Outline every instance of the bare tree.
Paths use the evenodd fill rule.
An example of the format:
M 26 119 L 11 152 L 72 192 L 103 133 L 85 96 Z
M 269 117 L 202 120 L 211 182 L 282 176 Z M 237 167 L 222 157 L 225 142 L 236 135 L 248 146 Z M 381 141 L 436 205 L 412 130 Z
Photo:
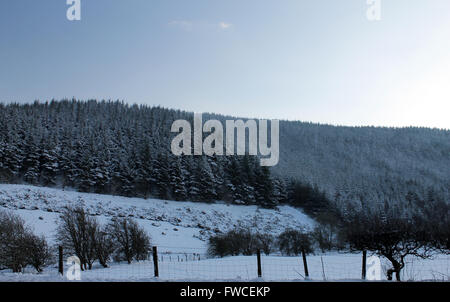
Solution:
M 146 232 L 141 228 L 139 226 L 135 220 L 128 218 L 124 218 L 122 219 L 115 219 L 110 222 L 107 228 L 108 231 L 111 235 L 116 245 L 117 258 L 126 260 L 130 264 L 133 259 L 139 261 L 147 258 L 151 247 L 150 242 L 150 238 Z
M 351 251 L 370 251 L 378 255 L 383 256 L 391 262 L 392 266 L 387 272 L 387 279 L 391 281 L 395 272 L 397 282 L 401 280 L 400 272 L 405 266 L 405 257 L 410 256 L 420 257 L 421 259 L 431 258 L 433 250 L 427 239 L 429 235 L 427 228 L 413 217 L 408 217 L 394 211 L 386 212 L 378 210 L 361 210 L 348 213 L 345 218 L 344 237 Z
M 337 214 L 332 211 L 330 212 L 324 212 L 319 214 L 316 218 L 318 223 L 313 230 L 312 237 L 317 244 L 319 249 L 323 252 L 341 248 L 339 241 L 339 228 L 340 222 Z
M 229 253 L 230 249 L 229 250 L 229 245 L 224 235 L 214 235 L 216 236 L 211 236 L 208 241 L 208 254 L 212 256 L 216 256 L 223 257 L 230 254 Z
M 108 263 L 114 251 L 114 244 L 112 236 L 108 232 L 105 227 L 98 227 L 93 229 L 91 234 L 95 249 L 97 258 L 100 264 L 104 267 L 108 267 Z
M 25 226 L 24 220 L 18 216 L 8 212 L 0 212 L 0 265 L 5 268 L 10 268 L 14 272 L 21 272 L 23 268 L 27 265 L 27 256 L 26 249 L 24 249 L 24 245 L 25 239 L 29 231 Z
M 268 255 L 273 251 L 274 245 L 274 236 L 270 234 L 266 234 L 256 233 L 258 234 L 254 235 L 256 243 L 255 244 L 257 248 L 261 250 L 267 255 Z
M 95 236 L 97 234 L 98 224 L 95 218 L 89 216 L 80 206 L 76 208 L 66 208 L 60 218 L 60 221 L 57 232 L 57 237 L 60 243 L 76 255 L 80 260 L 82 270 L 91 269 L 94 261 L 96 260 L 97 256 Z
M 267 256 L 272 251 L 274 243 L 274 239 L 272 235 L 268 234 L 261 234 L 259 233 L 255 234 L 246 229 L 239 227 L 224 234 L 220 234 L 210 237 L 208 243 L 208 253 L 212 256 L 216 256 L 223 257 L 229 255 L 235 256 L 240 255 L 248 255 L 246 256 L 254 255 L 258 250 L 262 250 Z
M 12 269 L 13 272 L 20 272 L 28 265 L 32 265 L 38 272 L 42 272 L 44 266 L 50 263 L 51 258 L 51 253 L 45 238 L 34 235 L 32 231 L 27 227 L 25 225 L 24 221 L 17 215 L 6 212 L 0 212 L 0 266 Z
M 25 241 L 24 243 L 27 250 L 28 260 L 28 264 L 32 265 L 39 273 L 43 271 L 43 267 L 50 264 L 53 259 L 52 254 L 46 240 L 44 236 L 37 236 L 30 233 L 25 237 Z
M 300 253 L 304 254 L 308 254 L 313 252 L 312 243 L 310 234 L 304 231 L 295 230 L 291 229 L 288 229 L 278 236 L 278 243 L 280 251 L 288 255 L 299 255 Z

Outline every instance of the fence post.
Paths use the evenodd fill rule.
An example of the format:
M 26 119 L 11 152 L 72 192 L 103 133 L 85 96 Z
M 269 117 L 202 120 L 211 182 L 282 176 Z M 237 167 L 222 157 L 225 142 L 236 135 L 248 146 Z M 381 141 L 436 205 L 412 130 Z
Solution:
M 366 280 L 366 265 L 367 255 L 367 251 L 365 250 L 363 251 L 362 262 L 362 279 L 365 280 Z
M 261 259 L 261 254 L 259 248 L 257 251 L 257 264 L 258 278 L 261 278 L 262 276 Z
M 307 263 L 306 255 L 304 250 L 302 248 L 302 253 L 303 263 L 304 267 L 305 279 L 309 279 L 309 275 Z
M 154 271 L 154 275 L 155 277 L 159 277 L 158 262 L 157 248 L 155 245 L 153 248 L 153 255 Z
M 321 255 L 321 260 L 322 270 L 323 280 L 326 281 L 326 277 L 324 267 L 323 258 Z
M 58 270 L 58 272 L 62 275 L 64 275 L 63 260 L 63 248 L 64 247 L 60 246 L 58 248 L 59 255 Z

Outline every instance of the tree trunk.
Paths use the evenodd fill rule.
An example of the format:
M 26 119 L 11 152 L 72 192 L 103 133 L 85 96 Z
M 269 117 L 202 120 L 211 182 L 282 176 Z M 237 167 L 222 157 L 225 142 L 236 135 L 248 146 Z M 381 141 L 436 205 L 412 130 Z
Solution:
M 401 281 L 400 272 L 401 270 L 400 269 L 396 271 L 396 279 L 397 281 Z
M 396 275 L 396 281 L 401 281 L 401 278 L 400 273 L 403 266 L 396 260 L 392 258 L 388 258 L 391 262 L 393 266 L 392 268 L 387 271 L 387 277 L 390 282 L 393 278 L 393 273 L 397 274 Z
M 99 261 L 101 265 L 105 268 L 108 268 L 108 266 L 106 262 L 103 258 L 99 257 Z

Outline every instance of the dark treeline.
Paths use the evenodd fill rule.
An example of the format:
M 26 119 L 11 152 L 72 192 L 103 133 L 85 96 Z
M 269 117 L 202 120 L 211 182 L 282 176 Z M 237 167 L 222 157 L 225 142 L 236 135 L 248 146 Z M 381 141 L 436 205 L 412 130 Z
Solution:
M 194 116 L 190 113 L 156 107 L 129 105 L 121 102 L 64 100 L 20 105 L 16 104 L 0 105 L 0 183 L 26 183 L 36 185 L 74 188 L 80 191 L 136 197 L 199 201 L 206 202 L 222 200 L 238 204 L 254 204 L 266 207 L 272 207 L 282 203 L 289 203 L 306 208 L 313 213 L 329 202 L 319 188 L 274 176 L 268 168 L 260 166 L 258 158 L 253 156 L 173 156 L 170 150 L 171 141 L 175 134 L 170 132 L 172 121 L 179 119 L 191 121 Z

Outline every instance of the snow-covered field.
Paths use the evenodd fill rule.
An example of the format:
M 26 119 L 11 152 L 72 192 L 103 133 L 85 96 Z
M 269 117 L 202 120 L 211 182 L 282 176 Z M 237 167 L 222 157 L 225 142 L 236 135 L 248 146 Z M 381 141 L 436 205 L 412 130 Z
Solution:
M 91 271 L 81 272 L 81 281 L 109 281 L 113 282 L 126 281 L 146 282 L 151 281 L 265 281 L 305 281 L 302 259 L 297 257 L 262 256 L 262 278 L 258 278 L 256 257 L 246 256 L 218 259 L 208 259 L 197 261 L 186 261 L 180 262 L 174 257 L 171 261 L 167 258 L 159 263 L 159 278 L 154 278 L 153 265 L 151 261 L 128 264 L 112 264 L 110 268 L 102 268 L 97 266 Z M 310 277 L 309 281 L 361 281 L 361 255 L 355 254 L 328 254 L 307 256 Z M 409 259 L 406 267 L 402 273 L 402 280 L 407 281 L 449 281 L 450 271 L 449 272 L 450 257 L 440 256 L 432 260 Z M 66 277 L 58 275 L 56 267 L 48 268 L 40 275 L 28 271 L 22 274 L 14 274 L 10 272 L 0 272 L 0 281 L 41 281 L 60 282 L 69 281 Z M 382 278 L 385 278 L 386 262 L 382 260 Z
M 0 209 L 7 209 L 19 214 L 36 233 L 45 235 L 50 243 L 55 243 L 54 237 L 60 211 L 67 205 L 81 205 L 102 222 L 106 222 L 113 217 L 134 217 L 151 236 L 153 245 L 159 246 L 159 279 L 153 278 L 153 265 L 152 261 L 128 264 L 122 263 L 113 263 L 110 268 L 95 267 L 92 271 L 82 272 L 82 281 L 243 281 L 258 281 L 257 272 L 256 257 L 231 257 L 220 259 L 206 259 L 206 240 L 210 234 L 220 231 L 226 231 L 238 225 L 262 232 L 278 234 L 288 227 L 295 228 L 303 226 L 310 227 L 314 226 L 314 221 L 297 209 L 285 205 L 275 210 L 260 209 L 254 206 L 244 206 L 167 201 L 152 199 L 127 198 L 114 196 L 82 193 L 21 185 L 0 185 Z M 308 263 L 311 280 L 361 280 L 361 254 L 329 254 L 308 256 Z M 297 281 L 304 280 L 303 264 L 300 257 L 262 256 L 263 281 Z M 450 256 L 438 256 L 433 260 L 410 259 L 403 272 L 403 280 L 430 280 L 449 281 Z M 43 273 L 38 275 L 28 269 L 22 274 L 14 274 L 8 271 L 0 271 L 0 281 L 67 281 L 67 279 L 58 275 L 56 267 L 47 267 Z M 384 271 L 387 266 L 387 262 L 382 262 Z

